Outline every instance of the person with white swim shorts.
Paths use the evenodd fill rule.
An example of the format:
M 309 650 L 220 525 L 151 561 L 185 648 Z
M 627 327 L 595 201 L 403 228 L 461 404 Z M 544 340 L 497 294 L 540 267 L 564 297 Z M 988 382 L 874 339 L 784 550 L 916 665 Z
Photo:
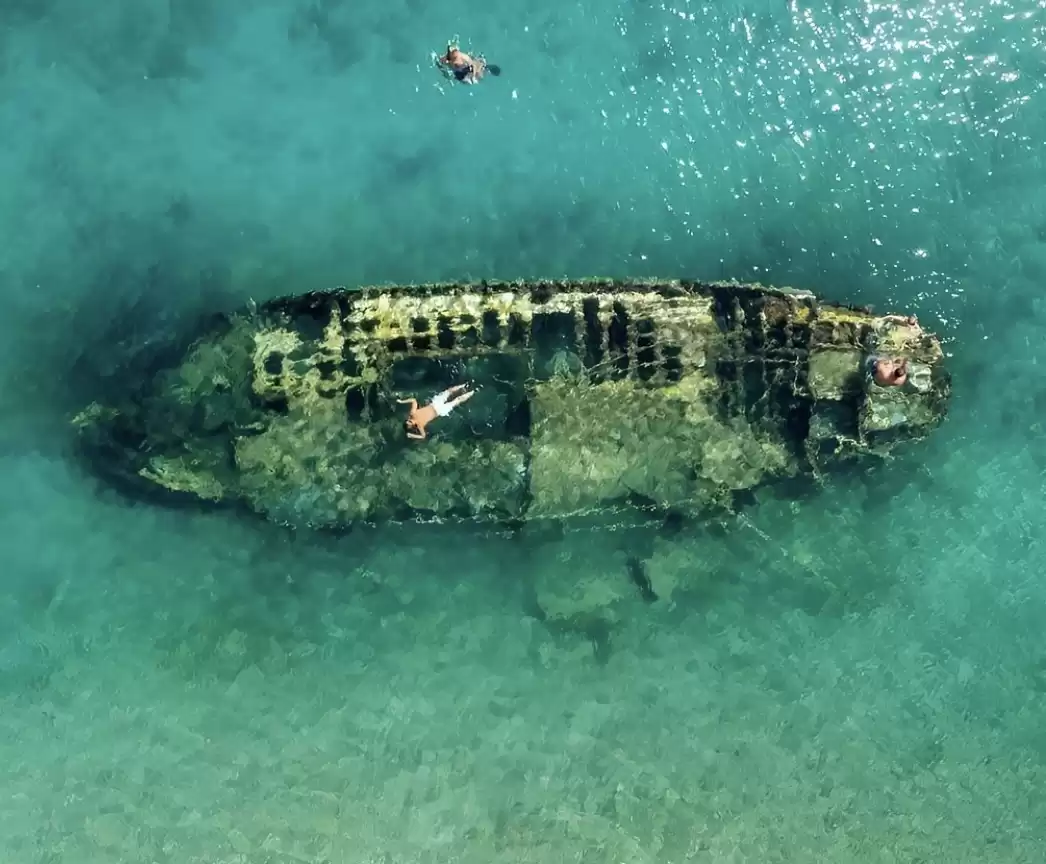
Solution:
M 426 426 L 437 417 L 447 416 L 454 408 L 463 403 L 475 395 L 475 391 L 468 389 L 467 385 L 462 384 L 451 387 L 435 395 L 427 405 L 420 406 L 415 398 L 396 400 L 401 404 L 408 404 L 410 408 L 405 424 L 408 439 L 422 440 L 427 437 Z

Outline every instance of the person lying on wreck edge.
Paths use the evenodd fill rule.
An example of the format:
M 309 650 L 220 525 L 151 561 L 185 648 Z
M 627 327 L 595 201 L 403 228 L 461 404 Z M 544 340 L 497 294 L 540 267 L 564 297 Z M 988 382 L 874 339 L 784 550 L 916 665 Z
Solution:
M 426 426 L 437 417 L 446 416 L 457 406 L 467 401 L 475 394 L 475 390 L 469 390 L 466 384 L 451 387 L 434 396 L 428 405 L 419 407 L 417 400 L 413 398 L 396 400 L 401 404 L 406 404 L 410 405 L 409 414 L 405 422 L 408 438 L 422 440 L 427 437 Z
M 501 74 L 501 67 L 495 64 L 490 64 L 480 55 L 474 58 L 459 49 L 457 45 L 449 43 L 445 55 L 437 58 L 437 65 L 446 77 L 452 77 L 459 82 L 467 84 L 475 84 L 484 77 L 487 72 L 496 77 Z
M 869 367 L 872 377 L 876 384 L 883 387 L 902 386 L 906 383 L 908 375 L 907 359 L 896 359 L 877 357 L 870 357 L 869 362 Z

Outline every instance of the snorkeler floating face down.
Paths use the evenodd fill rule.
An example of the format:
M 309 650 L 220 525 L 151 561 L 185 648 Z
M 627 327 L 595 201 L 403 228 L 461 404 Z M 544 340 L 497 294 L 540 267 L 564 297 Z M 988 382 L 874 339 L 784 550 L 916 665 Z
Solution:
M 495 77 L 501 75 L 501 67 L 495 64 L 488 63 L 482 55 L 471 56 L 461 50 L 457 45 L 450 43 L 447 48 L 446 53 L 436 60 L 437 66 L 445 76 L 465 84 L 477 84 L 488 72 Z

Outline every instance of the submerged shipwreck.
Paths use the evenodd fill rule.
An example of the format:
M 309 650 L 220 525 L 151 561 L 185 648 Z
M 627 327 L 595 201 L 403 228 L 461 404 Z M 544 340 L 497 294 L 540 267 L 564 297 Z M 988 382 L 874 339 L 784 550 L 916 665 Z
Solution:
M 126 490 L 166 493 L 204 502 L 242 505 L 280 524 L 326 529 L 386 521 L 475 521 L 505 524 L 590 517 L 635 525 L 671 514 L 700 517 L 732 506 L 740 494 L 780 479 L 823 474 L 842 461 L 883 455 L 932 431 L 945 416 L 951 387 L 940 342 L 911 319 L 826 303 L 808 292 L 733 283 L 586 280 L 427 285 L 337 290 L 282 298 L 218 319 L 168 365 L 83 409 L 74 421 L 91 467 Z M 426 403 L 434 394 L 463 383 L 475 391 L 474 398 L 432 423 L 424 441 L 407 438 L 405 399 Z M 870 357 L 906 359 L 908 376 L 902 386 L 880 386 L 868 372 Z

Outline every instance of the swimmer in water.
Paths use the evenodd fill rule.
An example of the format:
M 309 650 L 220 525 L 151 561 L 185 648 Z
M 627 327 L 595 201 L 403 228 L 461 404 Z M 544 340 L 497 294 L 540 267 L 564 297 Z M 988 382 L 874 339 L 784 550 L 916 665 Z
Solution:
M 475 395 L 475 391 L 463 384 L 451 387 L 434 396 L 427 405 L 419 406 L 417 399 L 412 398 L 396 400 L 401 404 L 409 405 L 409 413 L 405 423 L 406 434 L 408 438 L 416 440 L 424 440 L 427 436 L 426 427 L 434 418 L 447 416 L 456 407 L 466 402 Z
M 445 54 L 436 58 L 436 64 L 445 77 L 454 79 L 459 82 L 470 85 L 477 83 L 488 73 L 496 77 L 502 73 L 499 65 L 489 63 L 480 55 L 473 57 L 460 50 L 458 46 L 452 42 L 448 46 Z
M 868 370 L 871 378 L 881 387 L 901 387 L 908 381 L 908 364 L 906 359 L 873 356 L 868 359 Z

